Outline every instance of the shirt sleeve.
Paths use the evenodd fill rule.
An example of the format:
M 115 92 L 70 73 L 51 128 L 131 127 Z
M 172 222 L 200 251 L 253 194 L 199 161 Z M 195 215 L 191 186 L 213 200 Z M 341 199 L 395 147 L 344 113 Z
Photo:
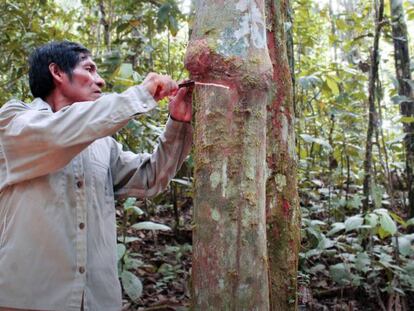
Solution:
M 9 102 L 0 109 L 0 163 L 0 167 L 1 187 L 45 175 L 58 170 L 66 165 L 79 153 L 95 140 L 113 134 L 125 125 L 132 118 L 137 114 L 144 113 L 155 107 L 156 103 L 149 93 L 143 87 L 135 86 L 120 94 L 111 94 L 105 95 L 93 102 L 83 102 L 75 103 L 56 112 L 38 110 L 18 101 Z
M 192 126 L 188 123 L 175 121 L 169 118 L 164 132 L 160 137 L 158 141 L 158 145 L 154 153 L 150 154 L 137 154 L 127 151 L 122 151 L 122 146 L 113 139 L 112 140 L 113 145 L 111 155 L 111 172 L 114 184 L 115 194 L 117 196 L 151 197 L 164 190 L 181 166 L 191 149 L 192 141 Z

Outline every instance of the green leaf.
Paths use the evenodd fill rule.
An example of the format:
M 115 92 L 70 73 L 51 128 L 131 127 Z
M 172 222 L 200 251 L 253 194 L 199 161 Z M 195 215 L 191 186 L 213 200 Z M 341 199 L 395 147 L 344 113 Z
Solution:
M 413 123 L 414 121 L 414 117 L 409 117 L 405 116 L 400 118 L 400 122 L 407 123 Z
M 327 238 L 326 237 L 322 235 L 319 241 L 317 248 L 322 250 L 323 249 L 327 249 L 332 247 L 336 244 L 331 239 Z
M 407 226 L 411 226 L 414 225 L 414 218 L 410 218 L 412 219 L 409 219 L 406 223 Z
M 141 211 L 143 210 L 135 206 L 130 206 L 125 209 L 127 211 L 132 211 L 132 213 L 137 215 L 140 216 L 144 214 L 144 211 Z
M 385 231 L 381 233 L 385 234 L 383 233 L 387 233 L 390 235 L 394 235 L 397 231 L 397 227 L 395 223 L 391 217 L 390 216 L 387 210 L 383 209 L 378 209 L 373 212 L 376 212 L 379 216 L 380 230 L 381 230 Z
M 363 219 L 360 215 L 356 215 L 356 216 L 349 217 L 345 222 L 345 227 L 347 232 L 353 230 L 358 229 L 363 223 Z
M 362 203 L 362 199 L 361 196 L 355 194 L 353 197 L 348 200 L 346 206 L 351 209 L 355 209 L 355 210 L 359 209 Z
M 341 285 L 343 285 L 347 284 L 350 279 L 350 272 L 346 265 L 343 263 L 339 263 L 335 265 L 331 265 L 329 268 L 331 277 L 334 281 Z
M 328 76 L 326 80 L 327 85 L 334 95 L 339 95 L 340 92 L 339 87 L 336 81 L 332 78 Z
M 307 90 L 314 88 L 320 84 L 321 84 L 321 80 L 317 77 L 313 75 L 309 75 L 311 76 L 304 76 L 299 78 L 298 81 L 298 82 L 302 89 Z
M 157 272 L 162 274 L 163 275 L 170 275 L 174 273 L 174 268 L 171 264 L 165 263 L 164 263 L 158 268 Z
M 132 64 L 128 63 L 122 63 L 119 70 L 119 76 L 122 78 L 127 79 L 131 78 L 133 73 L 133 69 Z
M 171 229 L 171 228 L 165 225 L 156 223 L 150 221 L 146 221 L 144 222 L 137 223 L 133 225 L 132 224 L 132 228 L 139 230 L 153 230 L 170 231 Z
M 177 35 L 179 28 L 178 22 L 176 18 L 172 15 L 171 16 L 170 14 L 169 19 L 168 27 L 172 35 L 173 36 L 175 37 Z
M 373 184 L 371 188 L 371 194 L 374 204 L 376 208 L 380 208 L 382 205 L 382 201 L 383 191 L 382 187 L 376 184 Z
M 327 234 L 327 236 L 330 236 L 335 234 L 345 229 L 346 228 L 344 223 L 340 222 L 336 222 L 338 223 L 333 223 L 332 226 L 333 227 Z
M 372 228 L 376 228 L 378 224 L 379 217 L 378 215 L 374 213 L 370 213 L 365 216 L 365 219 L 368 225 Z
M 336 25 L 339 30 L 347 30 L 345 29 L 349 26 L 348 25 L 343 19 L 339 18 L 337 19 L 336 20 Z
M 127 208 L 135 205 L 137 199 L 135 198 L 129 197 L 131 198 L 127 198 L 124 203 L 123 205 L 124 209 L 128 209 Z
M 160 7 L 157 16 L 157 23 L 159 28 L 161 28 L 166 24 L 171 8 L 170 4 L 166 3 Z
M 369 256 L 366 252 L 361 252 L 363 253 L 358 253 L 355 260 L 355 267 L 356 269 L 365 273 L 369 271 L 370 270 L 371 260 Z
M 404 226 L 408 225 L 406 223 L 400 216 L 393 212 L 389 211 L 389 214 L 395 221 L 403 226 Z
M 117 244 L 117 261 L 119 261 L 124 255 L 126 251 L 126 246 L 123 244 Z
M 383 227 L 379 227 L 378 230 L 378 234 L 381 239 L 384 239 L 388 237 L 389 235 L 390 237 L 390 233 L 382 228 Z
M 324 147 L 329 151 L 333 150 L 332 149 L 331 145 L 327 141 L 322 139 L 323 138 L 318 138 L 311 136 L 307 134 L 300 134 L 300 136 L 305 142 L 310 143 L 315 143 L 320 145 Z
M 401 96 L 399 95 L 397 96 L 393 96 L 391 99 L 394 104 L 399 105 L 404 102 L 408 102 L 412 101 L 409 97 L 405 96 Z
M 124 258 L 124 269 L 127 270 L 134 270 L 143 265 L 144 264 L 141 260 L 127 256 L 127 257 Z
M 414 255 L 414 243 L 413 245 L 414 239 L 414 234 L 410 234 L 412 235 L 407 235 L 399 237 L 398 238 L 398 248 L 401 255 L 406 256 L 410 256 Z M 393 243 L 395 246 L 395 243 L 393 239 Z
M 132 273 L 128 271 L 124 270 L 121 274 L 121 279 L 123 287 L 126 293 L 134 302 L 138 302 L 138 300 L 141 296 L 142 295 L 143 287 L 142 283 L 139 278 Z

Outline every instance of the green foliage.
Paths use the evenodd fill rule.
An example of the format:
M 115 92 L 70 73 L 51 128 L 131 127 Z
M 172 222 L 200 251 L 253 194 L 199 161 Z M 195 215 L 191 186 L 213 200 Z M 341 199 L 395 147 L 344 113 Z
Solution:
M 139 240 L 132 236 L 126 236 L 127 232 L 131 229 L 140 230 L 163 230 L 161 231 L 171 230 L 168 226 L 148 221 L 143 221 L 132 224 L 130 222 L 137 218 L 132 216 L 142 216 L 144 213 L 141 208 L 136 206 L 137 202 L 137 198 L 127 198 L 123 203 L 122 213 L 123 221 L 118 225 L 118 229 L 122 232 L 122 236 L 118 236 L 118 240 L 122 243 L 117 244 L 118 273 L 125 292 L 133 302 L 137 302 L 142 294 L 143 286 L 141 281 L 133 272 L 144 264 L 140 259 L 140 255 L 136 253 L 129 247 L 129 243 Z
M 378 209 L 364 215 L 357 215 L 346 217 L 343 222 L 337 222 L 330 225 L 323 222 L 308 219 L 316 210 L 312 212 L 308 209 L 304 209 L 308 212 L 303 219 L 304 229 L 303 234 L 306 241 L 314 241 L 306 246 L 305 250 L 301 255 L 301 270 L 313 277 L 318 278 L 328 270 L 330 278 L 340 286 L 352 285 L 357 286 L 364 286 L 369 293 L 373 288 L 371 288 L 374 284 L 384 291 L 388 290 L 401 292 L 414 290 L 414 272 L 411 258 L 414 254 L 414 249 L 413 245 L 414 235 L 401 233 L 401 229 L 408 224 L 399 219 L 402 223 L 399 230 L 391 213 L 384 209 Z M 396 277 L 400 282 L 399 287 L 390 287 L 392 282 Z M 320 263 L 315 265 L 315 259 Z M 364 246 L 369 243 L 369 248 Z
M 0 105 L 12 98 L 17 98 L 25 100 L 30 99 L 27 75 L 27 61 L 29 53 L 37 46 L 52 40 L 60 40 L 65 39 L 72 40 L 76 38 L 75 31 L 73 24 L 74 19 L 63 11 L 54 1 L 29 1 L 4 1 L 0 2 L 0 9 L 2 13 L 0 19 L 0 28 L 2 32 L 0 39 Z
M 361 209 L 363 172 L 367 126 L 368 81 L 370 66 L 369 62 L 374 30 L 372 1 L 324 2 L 302 0 L 294 2 L 295 19 L 294 24 L 296 90 L 295 97 L 297 124 L 297 148 L 299 159 L 299 185 L 303 206 L 303 250 L 301 254 L 301 275 L 304 280 L 318 280 L 322 278 L 339 286 L 362 287 L 369 296 L 376 296 L 375 289 L 398 293 L 413 291 L 412 235 L 406 233 L 412 221 L 404 221 L 406 203 L 403 195 L 405 159 L 402 126 L 414 122 L 410 117 L 399 117 L 399 105 L 412 100 L 398 95 L 398 83 L 395 75 L 392 37 L 389 26 L 385 26 L 383 39 L 380 44 L 380 86 L 377 91 L 382 114 L 376 116 L 376 127 L 374 135 L 373 166 L 373 182 L 370 187 L 370 211 L 363 213 Z M 407 21 L 413 20 L 414 6 L 412 1 L 404 1 Z M 411 40 L 411 57 L 414 51 Z M 390 12 L 387 6 L 386 15 Z

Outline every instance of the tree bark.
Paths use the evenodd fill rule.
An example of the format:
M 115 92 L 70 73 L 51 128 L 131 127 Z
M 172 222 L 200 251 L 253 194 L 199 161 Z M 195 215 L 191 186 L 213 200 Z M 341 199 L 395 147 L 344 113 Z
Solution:
M 368 124 L 366 145 L 364 165 L 364 170 L 363 193 L 364 197 L 363 202 L 363 211 L 369 211 L 369 200 L 372 178 L 372 152 L 374 127 L 376 126 L 377 120 L 377 113 L 375 104 L 376 96 L 376 87 L 378 79 L 379 55 L 378 56 L 379 48 L 379 41 L 383 24 L 384 2 L 383 0 L 374 0 L 375 12 L 375 32 L 373 46 L 371 53 L 371 63 L 369 75 L 369 85 L 368 89 L 369 93 L 369 101 Z
M 186 57 L 186 66 L 194 80 L 225 85 L 230 89 L 211 86 L 195 86 L 195 181 L 192 282 L 193 286 L 193 310 L 247 310 L 269 311 L 268 266 L 266 243 L 265 198 L 266 111 L 269 84 L 272 69 L 267 48 L 263 0 L 252 1 L 248 0 L 232 1 L 206 0 L 196 2 L 196 17 Z
M 99 3 L 99 8 L 101 13 L 101 17 L 100 22 L 102 25 L 104 29 L 104 45 L 109 52 L 110 48 L 111 41 L 110 36 L 111 38 L 110 31 L 110 23 L 108 18 L 106 12 L 103 0 L 100 0 Z
M 403 0 L 391 0 L 392 31 L 394 46 L 394 53 L 396 76 L 398 80 L 399 86 L 398 94 L 407 98 L 400 105 L 401 114 L 406 117 L 414 117 L 414 92 L 413 88 L 409 83 L 410 80 L 412 84 L 410 67 L 409 48 L 407 32 L 407 27 L 404 18 Z M 414 217 L 414 178 L 413 174 L 414 166 L 414 123 L 404 123 L 405 140 L 404 138 L 406 153 L 406 171 L 409 207 L 407 211 L 409 218 Z
M 268 242 L 270 297 L 271 310 L 280 311 L 297 310 L 297 277 L 298 255 L 300 243 L 300 209 L 297 190 L 295 142 L 294 127 L 294 117 L 292 83 L 288 59 L 285 29 L 285 18 L 289 9 L 289 0 L 267 0 L 267 31 L 269 52 L 273 67 L 272 96 L 267 108 L 267 161 L 266 200 L 267 228 Z

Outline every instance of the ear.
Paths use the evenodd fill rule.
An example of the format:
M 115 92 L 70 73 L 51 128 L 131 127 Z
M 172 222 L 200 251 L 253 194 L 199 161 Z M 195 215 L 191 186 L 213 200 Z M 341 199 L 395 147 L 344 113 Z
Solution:
M 49 70 L 56 84 L 60 84 L 63 83 L 66 73 L 60 69 L 60 68 L 57 64 L 53 63 L 52 63 L 50 64 L 49 65 Z

